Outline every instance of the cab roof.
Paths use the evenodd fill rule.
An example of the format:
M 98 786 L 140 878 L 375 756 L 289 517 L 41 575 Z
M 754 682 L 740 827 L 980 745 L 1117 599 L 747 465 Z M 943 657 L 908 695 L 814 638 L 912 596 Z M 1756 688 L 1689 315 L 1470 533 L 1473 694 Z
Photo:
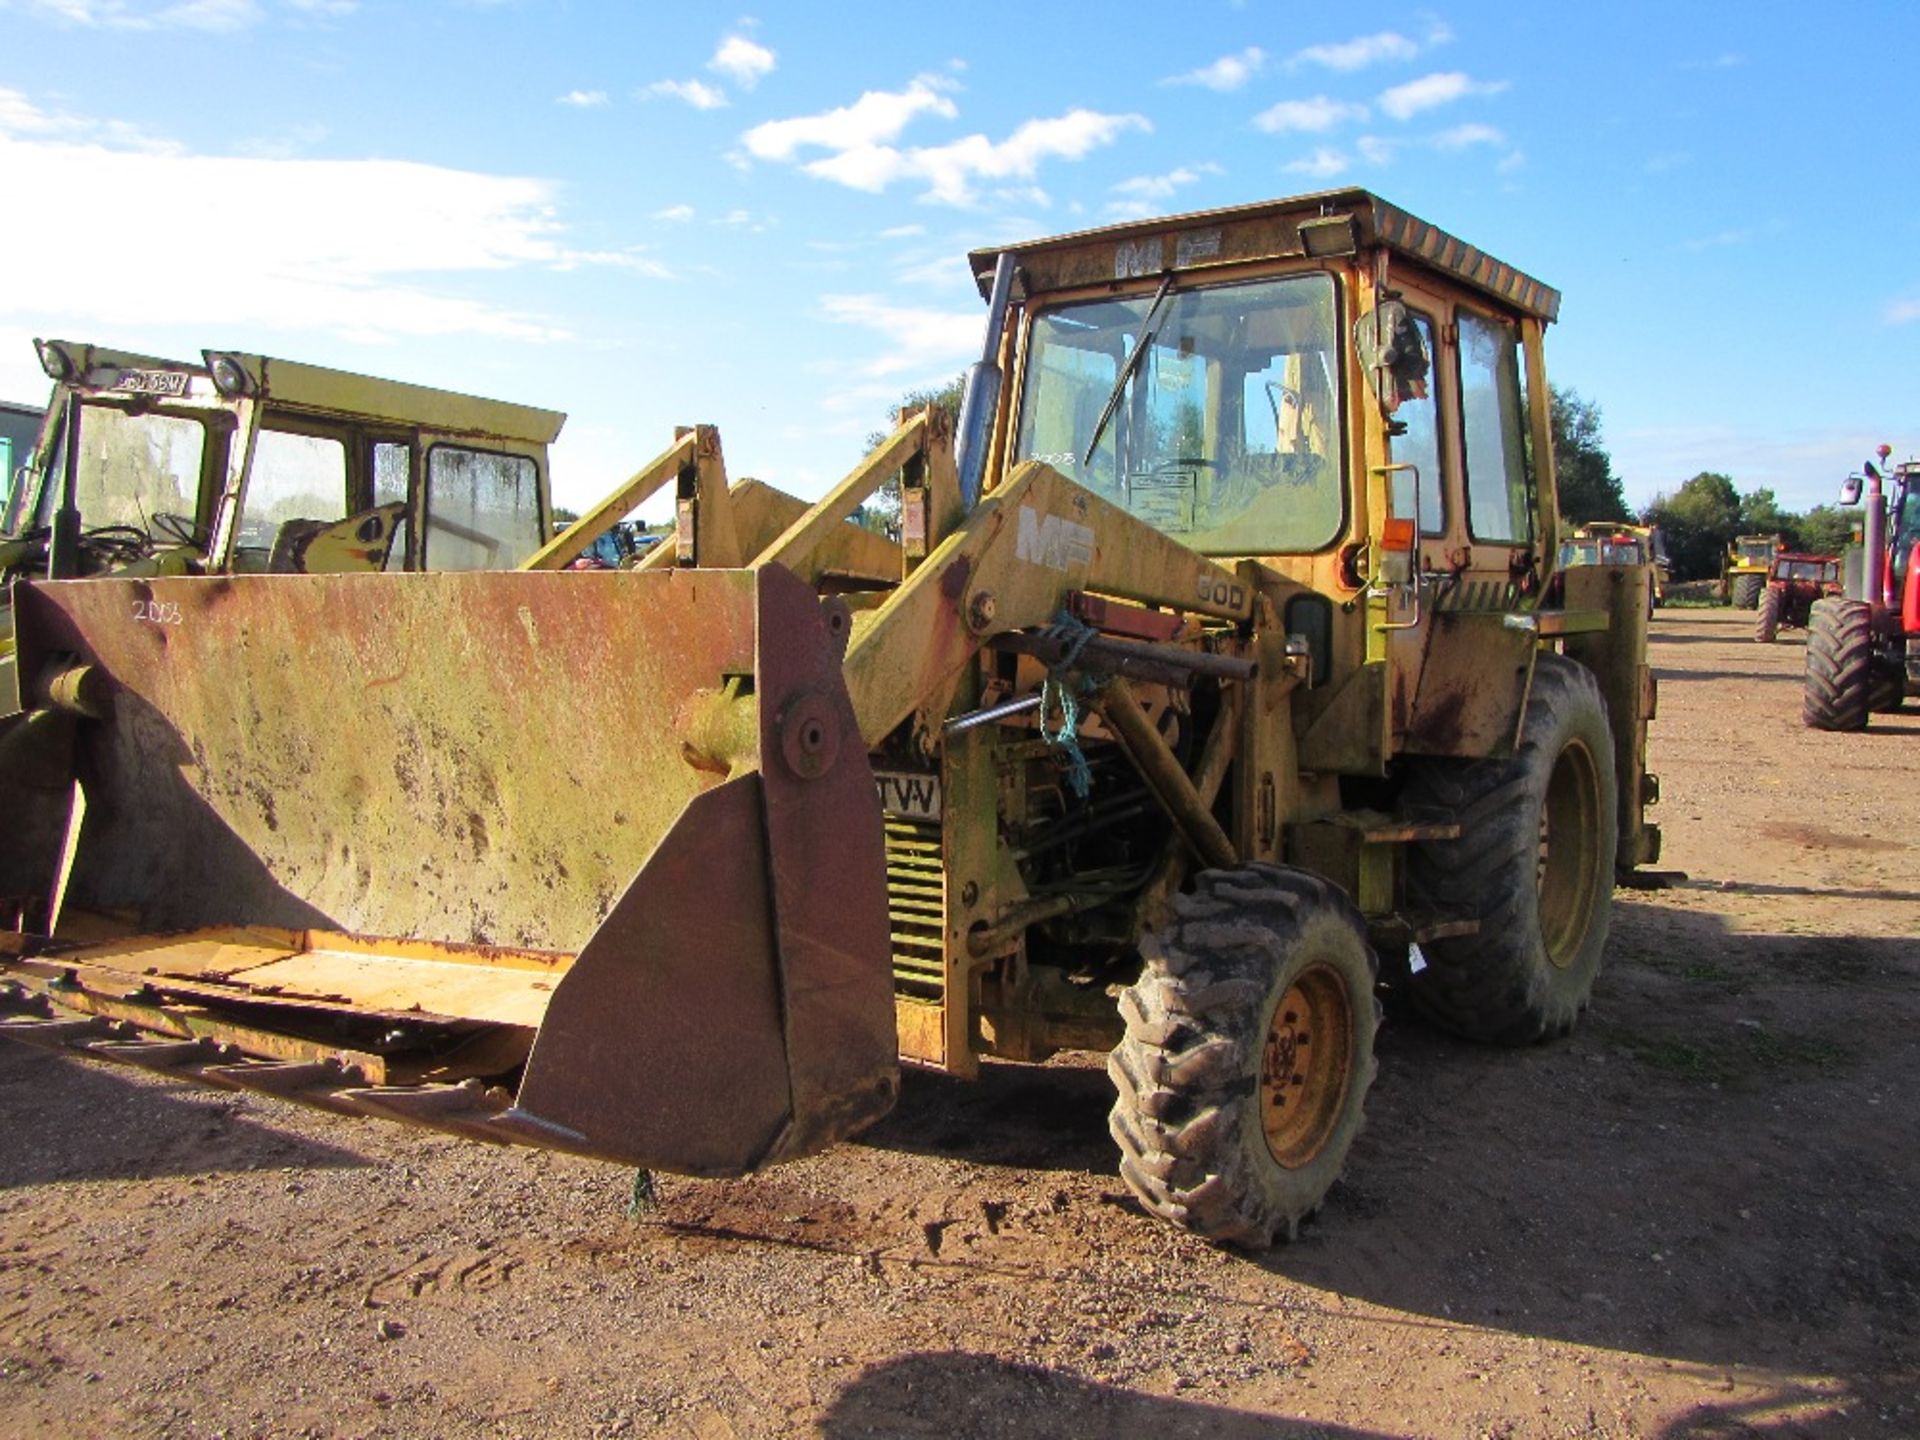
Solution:
M 1176 216 L 1163 216 L 1002 247 L 975 249 L 968 257 L 983 296 L 990 293 L 997 258 L 1010 249 L 1018 258 L 1015 295 L 1022 296 L 1171 272 L 1189 273 L 1249 261 L 1351 253 L 1379 249 L 1445 275 L 1514 310 L 1550 323 L 1559 317 L 1559 292 L 1367 191 L 1343 189 Z
M 564 413 L 292 361 L 231 351 L 205 351 L 199 362 L 171 360 L 74 342 L 40 341 L 43 358 L 50 350 L 66 358 L 71 367 L 70 385 L 96 392 L 150 388 L 147 377 L 178 375 L 195 384 L 194 391 L 211 390 L 214 361 L 228 359 L 245 371 L 250 390 L 275 411 L 292 411 L 341 419 L 421 427 L 456 434 L 502 438 L 533 444 L 552 444 L 565 421 Z

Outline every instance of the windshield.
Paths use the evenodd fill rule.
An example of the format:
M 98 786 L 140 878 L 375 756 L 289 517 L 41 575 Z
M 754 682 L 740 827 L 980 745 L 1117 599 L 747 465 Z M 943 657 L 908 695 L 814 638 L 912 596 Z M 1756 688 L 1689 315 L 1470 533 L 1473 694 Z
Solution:
M 1341 527 L 1341 375 L 1336 291 L 1331 276 L 1317 274 L 1172 294 L 1163 301 L 1148 340 L 1090 457 L 1086 450 L 1153 305 L 1152 295 L 1063 305 L 1038 314 L 1032 322 L 1014 461 L 1038 459 L 1168 534 L 1206 553 L 1244 555 L 1310 551 L 1332 542 Z
M 128 527 L 152 533 L 155 515 L 179 516 L 190 529 L 198 510 L 198 488 L 206 442 L 206 429 L 197 419 L 157 413 L 134 414 L 111 406 L 88 404 L 81 409 L 79 455 L 75 494 L 83 528 L 90 532 L 106 527 Z M 58 504 L 64 463 L 64 433 L 50 456 L 48 471 L 51 481 L 41 487 L 32 526 L 48 527 Z

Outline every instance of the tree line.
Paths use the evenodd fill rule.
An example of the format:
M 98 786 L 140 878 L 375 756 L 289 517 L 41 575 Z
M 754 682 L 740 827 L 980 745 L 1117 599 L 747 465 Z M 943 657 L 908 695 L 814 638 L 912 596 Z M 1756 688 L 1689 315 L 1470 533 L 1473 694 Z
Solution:
M 1701 471 L 1672 492 L 1659 492 L 1636 518 L 1629 509 L 1602 442 L 1600 408 L 1570 389 L 1551 387 L 1552 430 L 1561 514 L 1569 525 L 1595 521 L 1629 521 L 1660 526 L 1676 581 L 1717 578 L 1729 541 L 1742 534 L 1781 535 L 1790 549 L 1836 555 L 1851 539 L 1862 512 L 1824 504 L 1802 513 L 1782 509 L 1772 489 L 1762 487 L 1743 494 L 1727 474 Z

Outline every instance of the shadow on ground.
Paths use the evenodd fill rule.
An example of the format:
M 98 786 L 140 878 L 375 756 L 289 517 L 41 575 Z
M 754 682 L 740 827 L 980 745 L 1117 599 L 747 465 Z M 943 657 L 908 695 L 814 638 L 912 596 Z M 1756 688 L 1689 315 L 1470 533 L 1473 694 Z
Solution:
M 818 1434 L 833 1440 L 880 1436 L 909 1440 L 949 1440 L 952 1436 L 991 1435 L 1012 1440 L 1056 1440 L 1065 1436 L 1151 1437 L 1155 1440 L 1390 1440 L 1390 1433 L 1266 1416 L 1241 1410 L 1153 1396 L 1082 1379 L 1050 1368 L 1015 1363 L 980 1354 L 947 1351 L 908 1353 L 868 1368 L 837 1396 L 819 1423 Z
M 0 1190 L 63 1181 L 148 1178 L 231 1172 L 278 1166 L 347 1167 L 370 1163 L 355 1151 L 309 1140 L 248 1117 L 244 1111 L 256 1102 L 227 1092 L 172 1084 L 98 1062 L 91 1062 L 22 1044 L 0 1042 L 0 1173 Z
M 1702 1364 L 1845 1375 L 1864 1404 L 1892 1403 L 1915 1390 L 1913 1356 L 1920 1353 L 1920 1219 L 1906 1199 L 1920 1190 L 1920 949 L 1911 938 L 1732 933 L 1711 913 L 1621 899 L 1593 1008 L 1571 1038 L 1521 1050 L 1468 1045 L 1394 1015 L 1380 1036 L 1380 1076 L 1369 1098 L 1369 1122 L 1321 1213 L 1294 1244 L 1244 1260 L 1248 1267 L 1416 1316 Z M 1076 1067 L 988 1065 L 974 1084 L 912 1074 L 897 1112 L 861 1142 L 990 1165 L 1113 1176 L 1114 1156 L 1104 1128 L 1111 1094 L 1102 1070 L 1088 1060 Z M 1737 1418 L 1721 1415 L 1677 1435 L 1746 1434 Z M 1109 1190 L 1144 1230 L 1159 1225 L 1132 1206 L 1116 1178 Z M 1853 1338 L 1850 1354 L 1825 1337 L 1830 1330 Z
M 1320 1217 L 1297 1244 L 1250 1261 L 1278 1274 L 1419 1315 L 1677 1359 L 1847 1375 L 1865 1403 L 1912 1397 L 1920 1345 L 1920 1222 L 1906 1198 L 1920 1190 L 1920 1042 L 1920 950 L 1910 938 L 1729 933 L 1718 915 L 1622 900 L 1592 1009 L 1568 1040 L 1514 1051 L 1464 1045 L 1407 1021 L 1384 1030 L 1368 1125 Z M 1858 1340 L 1853 1354 L 1839 1354 L 1828 1326 Z M 1685 1434 L 1750 1433 L 1706 1427 Z

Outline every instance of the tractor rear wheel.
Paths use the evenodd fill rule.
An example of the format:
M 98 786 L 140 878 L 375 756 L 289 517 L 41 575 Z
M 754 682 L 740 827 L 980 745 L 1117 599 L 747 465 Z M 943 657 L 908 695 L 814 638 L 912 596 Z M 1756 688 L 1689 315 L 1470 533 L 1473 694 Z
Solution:
M 1770 643 L 1775 639 L 1779 625 L 1783 599 L 1783 591 L 1770 586 L 1761 594 L 1757 606 L 1754 637 L 1757 642 Z
M 1870 606 L 1862 601 L 1828 597 L 1814 603 L 1810 612 L 1803 694 L 1803 722 L 1807 727 L 1827 731 L 1856 731 L 1866 728 L 1871 699 L 1873 662 Z
M 1142 941 L 1143 974 L 1119 999 L 1127 1032 L 1107 1064 L 1117 1093 L 1109 1128 L 1121 1151 L 1120 1174 L 1146 1210 L 1213 1241 L 1258 1249 L 1291 1237 L 1332 1185 L 1363 1122 L 1364 1099 L 1375 1073 L 1377 963 L 1358 912 L 1334 886 L 1306 872 L 1258 864 L 1200 873 L 1194 892 L 1174 898 L 1172 922 Z
M 1462 823 L 1458 839 L 1418 842 L 1408 849 L 1406 878 L 1409 903 L 1418 911 L 1458 912 L 1463 905 L 1480 926 L 1477 933 L 1433 940 L 1422 947 L 1425 966 L 1412 974 L 1408 988 L 1413 1007 L 1442 1028 L 1476 1041 L 1527 1044 L 1567 1032 L 1588 1003 L 1609 930 L 1618 819 L 1613 739 L 1598 682 L 1590 670 L 1559 655 L 1542 654 L 1536 664 L 1520 745 L 1511 758 L 1479 761 L 1427 760 L 1412 772 L 1403 802 L 1409 807 L 1450 812 Z
M 1761 591 L 1764 587 L 1764 577 L 1757 574 L 1742 574 L 1734 576 L 1731 583 L 1731 603 L 1736 608 L 1751 609 L 1756 608 Z

